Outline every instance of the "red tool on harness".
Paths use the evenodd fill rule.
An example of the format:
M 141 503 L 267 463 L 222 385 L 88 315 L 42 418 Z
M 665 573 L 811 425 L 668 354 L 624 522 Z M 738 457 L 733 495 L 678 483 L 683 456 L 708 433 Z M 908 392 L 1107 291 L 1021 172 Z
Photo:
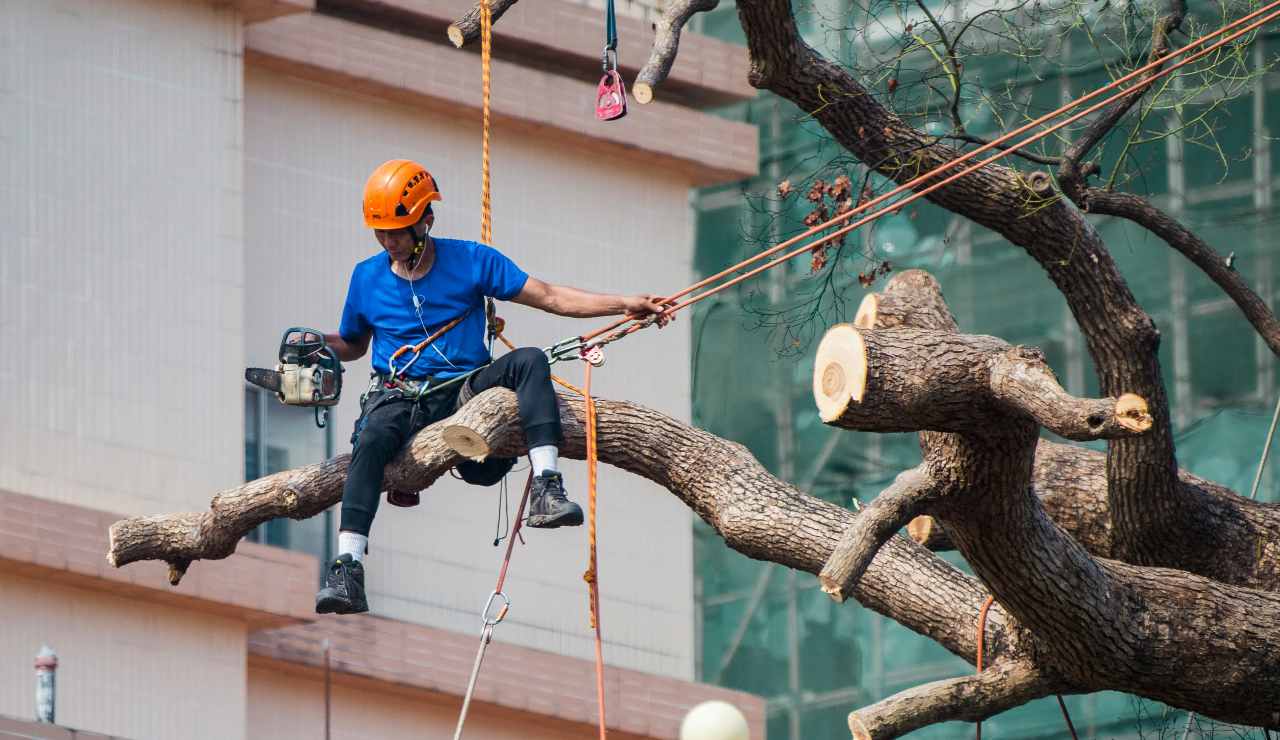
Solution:
M 627 114 L 626 95 L 626 86 L 617 68 L 617 39 L 615 14 L 613 0 L 606 2 L 606 32 L 605 45 L 602 55 L 603 74 L 597 88 L 595 114 L 598 120 L 609 121 L 621 118 Z

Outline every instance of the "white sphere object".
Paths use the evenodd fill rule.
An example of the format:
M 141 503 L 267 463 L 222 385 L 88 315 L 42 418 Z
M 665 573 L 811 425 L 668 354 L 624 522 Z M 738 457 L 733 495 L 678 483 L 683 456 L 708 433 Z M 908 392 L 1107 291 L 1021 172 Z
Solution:
M 679 736 L 679 740 L 749 740 L 749 728 L 746 718 L 738 708 L 727 702 L 711 699 L 692 708 L 687 714 L 681 724 Z

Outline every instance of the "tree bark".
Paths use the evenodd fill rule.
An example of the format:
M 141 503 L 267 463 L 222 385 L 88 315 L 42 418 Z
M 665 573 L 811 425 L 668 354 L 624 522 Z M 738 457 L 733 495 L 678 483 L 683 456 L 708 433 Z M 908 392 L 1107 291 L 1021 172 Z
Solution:
M 1053 694 L 1052 683 L 1030 664 L 1010 662 L 975 675 L 937 681 L 900 692 L 875 704 L 853 712 L 848 718 L 853 740 L 883 740 L 896 738 L 935 723 L 958 720 L 978 722 L 1032 700 Z
M 820 588 L 841 603 L 860 578 L 882 545 L 918 513 L 923 510 L 939 492 L 924 470 L 918 468 L 902 472 L 890 487 L 884 491 L 852 521 L 819 574 Z

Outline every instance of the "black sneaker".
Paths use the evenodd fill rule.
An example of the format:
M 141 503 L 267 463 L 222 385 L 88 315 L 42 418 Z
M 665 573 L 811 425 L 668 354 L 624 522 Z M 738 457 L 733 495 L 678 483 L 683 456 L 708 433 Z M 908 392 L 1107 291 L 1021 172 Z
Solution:
M 361 562 L 354 560 L 350 554 L 342 554 L 331 563 L 326 579 L 325 585 L 318 593 L 316 599 L 316 612 L 320 614 L 332 613 L 341 614 L 363 613 L 369 611 L 364 588 L 364 571 Z
M 527 525 L 534 528 L 556 528 L 564 526 L 580 526 L 584 520 L 582 509 L 575 503 L 569 500 L 564 492 L 562 476 L 559 472 L 545 471 L 533 479 Z

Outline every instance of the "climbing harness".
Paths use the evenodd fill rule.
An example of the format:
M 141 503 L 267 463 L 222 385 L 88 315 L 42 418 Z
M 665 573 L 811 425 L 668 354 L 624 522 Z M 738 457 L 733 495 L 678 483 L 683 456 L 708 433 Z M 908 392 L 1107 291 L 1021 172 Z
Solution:
M 525 507 L 532 487 L 533 471 L 531 466 L 522 498 L 518 506 L 516 519 L 508 539 L 506 551 L 494 589 L 489 596 L 481 612 L 482 626 L 479 646 L 468 683 L 453 740 L 460 740 L 486 649 L 491 640 L 495 627 L 502 622 L 509 610 L 511 602 L 502 590 L 510 563 L 515 542 L 518 538 L 521 529 Z M 498 604 L 497 613 L 493 612 L 494 604 Z
M 292 327 L 285 330 L 279 346 L 278 357 L 279 362 L 274 369 L 246 368 L 244 377 L 247 382 L 275 392 L 280 402 L 287 405 L 314 407 L 316 425 L 322 429 L 326 426 L 329 407 L 338 403 L 341 392 L 343 369 L 335 351 L 325 343 L 323 332 L 303 327 Z
M 596 92 L 595 117 L 601 121 L 610 121 L 620 119 L 627 114 L 627 102 L 625 84 L 618 70 L 617 53 L 617 36 L 614 0 L 606 0 L 605 44 L 602 53 L 602 65 L 603 73 Z
M 416 344 L 411 345 L 407 344 L 402 346 L 394 352 L 388 360 L 390 380 L 387 381 L 389 387 L 399 380 L 403 379 L 404 375 L 418 359 L 424 349 L 431 345 L 439 338 L 462 322 L 470 312 L 469 311 L 447 323 L 441 328 L 430 334 L 427 338 Z M 396 368 L 396 360 L 402 356 L 412 352 L 412 356 L 407 363 L 400 367 Z

